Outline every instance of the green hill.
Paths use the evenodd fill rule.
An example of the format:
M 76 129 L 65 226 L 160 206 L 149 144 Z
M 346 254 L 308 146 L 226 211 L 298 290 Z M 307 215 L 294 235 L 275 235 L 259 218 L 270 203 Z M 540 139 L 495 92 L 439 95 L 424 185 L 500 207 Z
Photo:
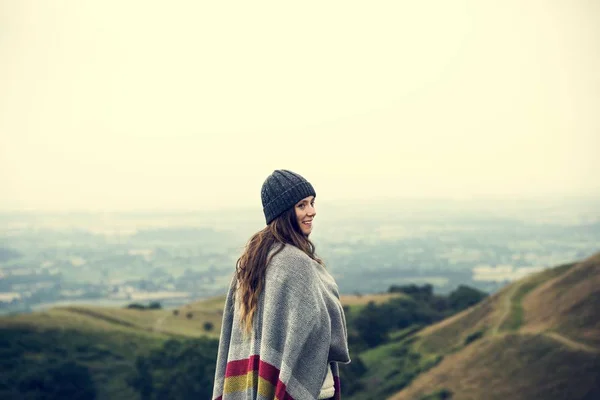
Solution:
M 138 378 L 144 371 L 143 362 L 153 355 L 171 349 L 175 352 L 180 349 L 172 349 L 173 339 L 186 345 L 204 349 L 202 355 L 207 357 L 205 364 L 213 364 L 217 345 L 215 328 L 208 330 L 206 324 L 220 325 L 221 310 L 216 310 L 212 298 L 204 306 L 202 302 L 184 307 L 176 313 L 172 310 L 144 310 L 91 307 L 71 307 L 57 308 L 46 311 L 0 318 L 0 399 L 90 398 L 107 399 L 140 399 L 140 391 L 132 381 Z
M 451 318 L 422 330 L 413 337 L 413 349 L 424 357 L 440 356 L 441 362 L 422 374 L 391 398 L 395 400 L 429 398 L 476 399 L 593 399 L 600 398 L 600 282 L 600 253 L 582 262 L 553 268 L 518 281 L 473 307 Z
M 345 400 L 396 399 L 531 399 L 590 399 L 600 396 L 600 299 L 600 258 L 599 254 L 582 262 L 553 268 L 515 282 L 490 297 L 468 287 L 460 287 L 448 296 L 435 296 L 430 285 L 393 287 L 385 294 L 341 297 L 347 316 L 349 340 L 353 362 L 341 368 Z M 89 307 L 61 307 L 46 311 L 0 318 L 0 399 L 94 398 L 106 399 L 208 398 L 211 391 L 224 296 L 193 302 L 174 310 Z
M 224 300 L 224 295 L 185 305 L 174 310 L 97 307 L 60 307 L 41 312 L 0 317 L 0 399 L 70 398 L 127 399 L 144 398 L 142 385 L 151 385 L 154 389 L 146 398 L 178 397 L 192 387 L 191 398 L 203 398 L 212 382 Z M 403 297 L 400 293 L 382 295 L 344 296 L 344 302 L 353 309 L 359 309 L 369 302 L 381 303 L 392 298 Z M 159 391 L 178 386 L 172 381 L 190 375 L 196 382 L 179 382 L 181 392 L 166 394 Z M 209 372 L 196 370 L 202 356 Z M 195 388 L 200 383 L 199 375 L 211 382 Z M 176 359 L 175 365 L 165 365 L 163 360 Z M 185 356 L 189 362 L 181 361 Z

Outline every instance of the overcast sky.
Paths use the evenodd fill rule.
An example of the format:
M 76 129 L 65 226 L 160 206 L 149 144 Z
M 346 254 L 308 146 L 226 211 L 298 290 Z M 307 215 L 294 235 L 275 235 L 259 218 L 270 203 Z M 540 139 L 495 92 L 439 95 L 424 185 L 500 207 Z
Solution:
M 321 201 L 391 197 L 512 197 L 600 195 L 600 1 L 547 0 L 473 1 L 209 2 L 187 1 L 0 1 L 0 210 L 76 210 L 196 209 L 260 205 L 260 187 L 266 176 L 278 168 L 292 169 L 313 182 Z

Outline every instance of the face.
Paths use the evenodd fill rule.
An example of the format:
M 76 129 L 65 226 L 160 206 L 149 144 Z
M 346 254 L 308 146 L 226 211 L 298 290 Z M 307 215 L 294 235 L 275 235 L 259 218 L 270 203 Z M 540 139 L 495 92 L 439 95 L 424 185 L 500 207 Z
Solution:
M 296 203 L 295 208 L 296 216 L 298 224 L 303 234 L 307 236 L 311 233 L 313 220 L 316 214 L 315 203 L 315 196 L 309 196 Z

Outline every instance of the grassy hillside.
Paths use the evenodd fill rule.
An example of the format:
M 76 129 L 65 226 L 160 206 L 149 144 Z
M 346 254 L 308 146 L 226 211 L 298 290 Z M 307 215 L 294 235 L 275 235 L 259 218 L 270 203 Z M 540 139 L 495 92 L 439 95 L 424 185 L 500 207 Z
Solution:
M 216 336 L 214 330 L 206 332 L 204 322 L 220 323 L 220 315 L 211 307 L 202 308 L 202 304 L 198 303 L 184 308 L 175 316 L 172 310 L 140 310 L 94 307 L 71 307 L 57 308 L 46 311 L 0 318 L 0 399 L 80 398 L 119 399 L 137 399 L 141 396 L 127 381 L 138 374 L 137 363 L 139 358 L 162 350 L 169 340 L 175 338 L 182 340 L 204 336 Z M 74 387 L 63 389 L 70 379 Z M 212 358 L 216 353 L 215 349 L 208 356 Z M 188 312 L 193 313 L 192 318 L 187 317 Z M 55 392 L 59 388 L 67 392 Z
M 165 369 L 175 371 L 178 367 L 185 368 L 176 378 L 200 374 L 212 381 L 211 373 L 203 373 L 193 370 L 198 363 L 197 347 L 186 348 L 184 344 L 177 348 L 172 339 L 182 343 L 195 338 L 212 338 L 214 343 L 205 346 L 202 354 L 212 360 L 216 355 L 215 340 L 219 334 L 224 302 L 224 295 L 199 301 L 180 307 L 176 310 L 111 308 L 107 307 L 60 307 L 41 312 L 0 317 L 0 399 L 39 398 L 69 398 L 140 399 L 140 391 L 133 388 L 129 381 L 145 372 L 140 362 L 150 364 L 156 375 L 153 380 L 148 378 L 154 386 L 170 387 L 176 385 L 171 382 L 160 382 L 167 373 Z M 358 310 L 370 301 L 381 303 L 401 294 L 344 296 L 344 304 Z M 160 360 L 167 360 L 169 356 L 176 359 L 176 366 L 171 367 L 160 364 Z M 52 392 L 56 388 L 63 388 L 70 379 L 74 384 L 65 392 Z M 154 394 L 148 398 L 177 396 L 177 392 L 162 395 Z M 186 367 L 181 357 L 191 357 Z
M 47 393 L 54 387 L 64 386 L 65 381 L 57 382 L 63 376 L 76 382 L 88 382 L 83 386 L 92 387 L 98 399 L 138 399 L 141 395 L 127 381 L 140 374 L 139 365 L 140 357 L 149 357 L 154 353 L 164 352 L 165 346 L 172 346 L 169 341 L 173 339 L 183 342 L 196 338 L 217 338 L 221 320 L 224 296 L 196 302 L 173 310 L 147 310 L 101 307 L 60 307 L 41 312 L 0 317 L 0 357 L 4 362 L 0 363 L 0 398 L 64 398 L 79 394 L 84 398 L 89 398 L 83 387 L 74 386 L 69 393 Z M 217 355 L 213 344 L 209 348 L 207 356 L 212 359 Z
M 91 380 L 91 385 L 95 387 L 99 398 L 138 398 L 136 393 L 125 382 L 126 377 L 133 372 L 136 356 L 161 346 L 164 341 L 163 337 L 116 326 L 111 328 L 101 321 L 94 321 L 88 318 L 79 318 L 81 330 L 73 327 L 65 328 L 54 326 L 45 321 L 39 327 L 20 323 L 2 323 L 0 329 L 0 398 L 6 399 L 29 398 L 45 398 L 42 394 L 36 395 L 35 388 L 52 385 L 51 369 L 58 368 L 55 374 L 69 375 L 60 366 L 69 362 L 73 363 L 83 371 L 85 379 Z M 64 318 L 70 325 L 75 320 Z M 79 381 L 82 374 L 77 374 Z M 28 392 L 28 396 L 21 395 Z
M 600 359 L 596 353 L 574 349 L 557 341 L 547 335 L 508 333 L 483 338 L 455 353 L 447 355 L 440 364 L 420 376 L 406 389 L 393 396 L 393 400 L 419 399 L 433 392 L 445 390 L 452 394 L 452 399 L 584 399 L 598 398 L 600 388 L 597 380 L 600 369 Z
M 577 265 L 566 273 L 537 287 L 523 302 L 524 322 L 526 330 L 552 332 L 572 339 L 576 341 L 593 347 L 600 348 L 600 253 Z
M 463 288 L 447 296 L 436 296 L 426 287 L 409 289 L 417 292 L 401 292 L 378 295 L 342 296 L 342 302 L 346 308 L 353 363 L 342 367 L 346 400 L 395 399 L 522 399 L 585 399 L 600 398 L 600 289 L 600 258 L 599 254 L 582 262 L 556 267 L 517 281 L 483 300 L 469 289 Z M 192 303 L 174 310 L 89 307 L 63 307 L 41 312 L 0 318 L 0 398 L 96 398 L 100 399 L 181 398 L 180 393 L 193 393 L 192 398 L 204 398 L 210 383 L 225 296 L 221 296 Z M 48 391 L 65 386 L 67 391 L 47 395 Z M 479 302 L 466 310 L 473 295 Z
M 600 253 L 580 263 L 566 265 L 544 271 L 516 282 L 471 308 L 453 317 L 420 331 L 410 339 L 414 341 L 411 348 L 423 358 L 439 357 L 441 362 L 414 379 L 410 385 L 391 397 L 395 400 L 429 398 L 473 399 L 529 399 L 533 398 L 556 399 L 587 399 L 600 398 L 600 305 Z
M 73 330 L 83 333 L 118 333 L 164 339 L 171 337 L 218 337 L 219 333 L 225 297 L 219 296 L 214 298 L 204 299 L 175 309 L 167 310 L 160 309 L 152 310 L 143 310 L 122 308 L 83 306 L 75 307 L 58 307 L 46 311 L 0 317 L 0 329 L 24 329 L 40 332 L 51 330 Z M 342 304 L 356 310 L 371 302 L 379 304 L 394 298 L 404 297 L 401 293 L 385 294 L 355 295 L 342 296 Z M 206 323 L 212 324 L 212 328 L 206 329 Z

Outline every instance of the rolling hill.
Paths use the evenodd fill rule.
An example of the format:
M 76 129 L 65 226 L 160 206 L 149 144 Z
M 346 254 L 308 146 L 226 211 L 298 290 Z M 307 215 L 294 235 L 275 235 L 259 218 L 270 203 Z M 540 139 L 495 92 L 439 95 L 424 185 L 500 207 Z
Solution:
M 108 307 L 61 307 L 34 313 L 0 317 L 0 399 L 21 399 L 26 392 L 28 398 L 57 398 L 72 397 L 73 392 L 89 399 L 83 386 L 92 387 L 98 399 L 137 399 L 141 396 L 130 384 L 131 378 L 139 372 L 140 356 L 152 358 L 152 352 L 163 355 L 166 347 L 172 346 L 172 339 L 183 342 L 194 339 L 214 341 L 206 346 L 209 358 L 216 356 L 215 342 L 219 335 L 224 299 L 224 295 L 199 301 L 180 307 L 176 310 L 112 308 Z M 381 303 L 402 294 L 386 294 L 384 295 L 344 296 L 344 304 L 357 310 L 371 301 Z M 88 382 L 79 388 L 76 384 L 70 392 L 51 392 L 55 388 L 65 385 L 65 380 Z
M 430 326 L 415 334 L 413 346 L 421 355 L 442 357 L 441 361 L 418 376 L 406 387 L 390 398 L 394 400 L 450 398 L 457 399 L 600 399 L 600 253 L 581 262 L 553 268 L 517 281 L 475 306 L 437 324 Z
M 197 337 L 219 337 L 222 314 L 225 299 L 224 295 L 197 301 L 173 310 L 160 309 L 152 310 L 143 310 L 123 308 L 84 306 L 72 306 L 52 308 L 46 311 L 0 317 L 0 329 L 14 328 L 27 329 L 39 332 L 58 329 L 63 330 L 73 330 L 85 333 L 99 333 L 120 332 L 126 334 L 149 336 L 154 338 L 165 339 L 172 337 L 192 338 Z M 342 301 L 343 305 L 357 309 L 371 302 L 379 304 L 393 298 L 403 297 L 402 293 L 387 293 L 385 294 L 353 295 L 342 295 Z M 210 330 L 205 327 L 206 323 L 211 325 Z
M 395 399 L 550 399 L 600 399 L 600 253 L 581 262 L 555 267 L 516 281 L 472 307 L 423 328 L 418 324 L 388 333 L 384 344 L 357 350 L 352 355 L 356 390 L 344 398 L 348 400 Z M 203 340 L 213 340 L 205 349 L 212 349 L 219 334 L 224 296 L 199 301 L 171 310 L 144 310 L 95 307 L 62 307 L 40 312 L 0 318 L 0 398 L 15 398 L 15 378 L 23 381 L 18 385 L 50 385 L 46 370 L 60 377 L 66 371 L 92 383 L 99 399 L 140 398 L 140 392 L 132 388 L 131 377 L 140 372 L 140 357 L 162 357 L 172 341 Z M 392 306 L 420 302 L 401 292 L 380 295 L 342 296 L 342 302 L 348 310 L 349 322 L 373 305 Z M 85 367 L 85 371 L 75 369 L 66 361 Z M 431 298 L 432 304 L 441 299 Z

